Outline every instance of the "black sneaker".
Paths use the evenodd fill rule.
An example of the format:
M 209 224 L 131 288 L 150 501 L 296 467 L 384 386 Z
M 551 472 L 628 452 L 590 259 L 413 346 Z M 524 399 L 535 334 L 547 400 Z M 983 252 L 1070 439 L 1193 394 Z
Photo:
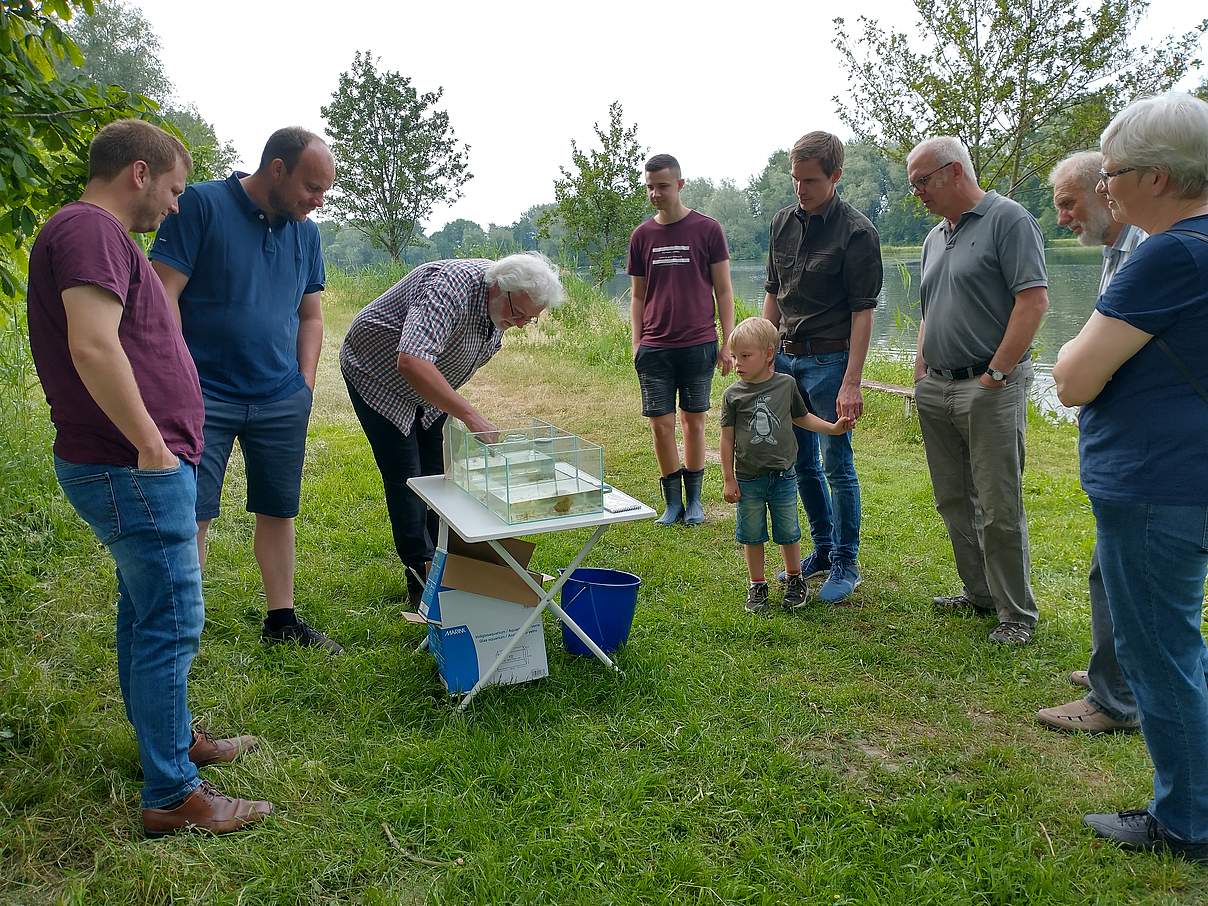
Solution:
M 339 644 L 332 640 L 323 633 L 311 627 L 300 618 L 296 618 L 295 622 L 275 629 L 269 629 L 266 625 L 262 630 L 262 643 L 271 644 L 292 643 L 304 647 L 316 647 L 325 650 L 332 655 L 342 654 L 344 649 Z
M 795 610 L 804 606 L 807 598 L 807 587 L 803 574 L 787 575 L 783 600 L 783 606 L 785 610 Z
M 745 604 L 745 610 L 751 613 L 765 613 L 769 608 L 769 592 L 767 582 L 750 583 Z

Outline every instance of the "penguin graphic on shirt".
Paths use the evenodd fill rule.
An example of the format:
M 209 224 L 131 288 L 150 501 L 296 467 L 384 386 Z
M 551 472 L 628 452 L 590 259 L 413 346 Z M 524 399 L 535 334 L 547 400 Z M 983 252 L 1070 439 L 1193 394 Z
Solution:
M 772 445 L 777 445 L 778 441 L 775 435 L 780 425 L 780 418 L 769 409 L 767 394 L 757 398 L 750 423 L 750 443 L 753 445 L 766 443 Z

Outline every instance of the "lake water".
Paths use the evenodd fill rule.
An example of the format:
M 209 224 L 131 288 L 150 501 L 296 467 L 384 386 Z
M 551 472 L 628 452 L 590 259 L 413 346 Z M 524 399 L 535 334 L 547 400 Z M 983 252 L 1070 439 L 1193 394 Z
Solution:
M 1076 335 L 1089 316 L 1096 302 L 1103 258 L 1100 249 L 1079 247 L 1046 248 L 1050 306 L 1034 343 L 1036 379 L 1033 396 L 1043 409 L 1064 416 L 1072 414 L 1055 399 L 1049 374 L 1057 353 L 1064 342 Z M 885 279 L 874 318 L 872 347 L 892 357 L 910 361 L 914 355 L 920 311 L 918 256 L 894 257 L 892 250 L 884 259 Z M 762 306 L 766 265 L 763 261 L 731 261 L 731 273 L 736 298 L 757 306 Z M 629 278 L 621 273 L 605 287 L 623 306 L 628 307 Z

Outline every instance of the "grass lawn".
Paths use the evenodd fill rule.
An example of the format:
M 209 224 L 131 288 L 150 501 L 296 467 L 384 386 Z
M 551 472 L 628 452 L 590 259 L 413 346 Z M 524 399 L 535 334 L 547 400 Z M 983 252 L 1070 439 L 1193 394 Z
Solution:
M 259 645 L 262 602 L 238 466 L 230 474 L 222 518 L 211 528 L 206 630 L 192 676 L 193 711 L 215 730 L 255 732 L 263 747 L 234 765 L 203 772 L 224 791 L 274 800 L 279 817 L 242 836 L 143 841 L 138 820 L 139 762 L 118 694 L 112 641 L 115 587 L 109 559 L 56 491 L 44 450 L 0 482 L 0 903 L 670 903 L 971 904 L 1200 903 L 1208 899 L 1208 872 L 1167 857 L 1128 855 L 1096 841 L 1080 822 L 1082 812 L 1140 806 L 1150 793 L 1150 766 L 1140 737 L 1070 737 L 1046 731 L 1030 719 L 1034 709 L 1073 699 L 1065 674 L 1086 665 L 1089 637 L 1085 574 L 1093 536 L 1089 507 L 1077 484 L 1075 430 L 1036 418 L 1030 428 L 1026 490 L 1032 536 L 1033 579 L 1043 615 L 1035 643 L 1022 651 L 990 646 L 985 619 L 935 613 L 929 598 L 958 588 L 946 534 L 933 508 L 917 422 L 904 419 L 898 398 L 871 393 L 855 441 L 863 491 L 863 583 L 853 606 L 758 618 L 743 613 L 744 569 L 716 463 L 706 473 L 707 525 L 694 530 L 638 523 L 611 528 L 587 562 L 634 571 L 644 579 L 631 641 L 618 657 L 623 677 L 562 651 L 557 623 L 546 618 L 551 676 L 533 683 L 487 690 L 462 717 L 443 693 L 431 655 L 414 650 L 422 630 L 403 621 L 405 582 L 393 550 L 378 475 L 337 373 L 336 352 L 347 322 L 378 286 L 345 278 L 328 293 L 328 334 L 303 486 L 298 585 L 300 612 L 348 647 L 344 658 Z M 610 481 L 650 503 L 657 499 L 657 476 L 619 317 L 606 305 L 566 313 L 534 338 L 513 339 L 465 391 L 496 422 L 532 414 L 605 444 Z M 540 535 L 533 565 L 551 574 L 570 559 L 583 535 Z M 884 363 L 869 376 L 900 381 L 896 366 Z

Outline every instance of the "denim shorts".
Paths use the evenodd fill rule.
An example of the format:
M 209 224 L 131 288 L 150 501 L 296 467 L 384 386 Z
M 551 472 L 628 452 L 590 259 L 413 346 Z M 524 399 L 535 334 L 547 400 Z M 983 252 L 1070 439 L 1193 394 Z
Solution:
M 676 408 L 676 397 L 678 391 L 679 407 L 683 412 L 700 413 L 709 411 L 712 379 L 717 359 L 717 342 L 711 342 L 687 347 L 671 348 L 639 346 L 634 362 L 641 389 L 643 416 L 657 417 L 673 413 Z
M 768 540 L 767 513 L 771 515 L 771 537 L 776 545 L 786 545 L 800 542 L 801 534 L 798 513 L 798 491 L 795 467 L 779 472 L 773 472 L 751 479 L 739 479 L 740 498 L 737 504 L 736 539 L 740 544 L 748 545 L 765 544 Z
M 313 393 L 304 383 L 299 390 L 284 399 L 262 405 L 251 405 L 232 403 L 205 396 L 204 448 L 197 475 L 197 521 L 206 521 L 218 517 L 223 484 L 234 441 L 238 439 L 245 465 L 247 484 L 247 512 L 282 518 L 294 518 L 299 510 L 301 477 L 305 455 L 305 445 Z

